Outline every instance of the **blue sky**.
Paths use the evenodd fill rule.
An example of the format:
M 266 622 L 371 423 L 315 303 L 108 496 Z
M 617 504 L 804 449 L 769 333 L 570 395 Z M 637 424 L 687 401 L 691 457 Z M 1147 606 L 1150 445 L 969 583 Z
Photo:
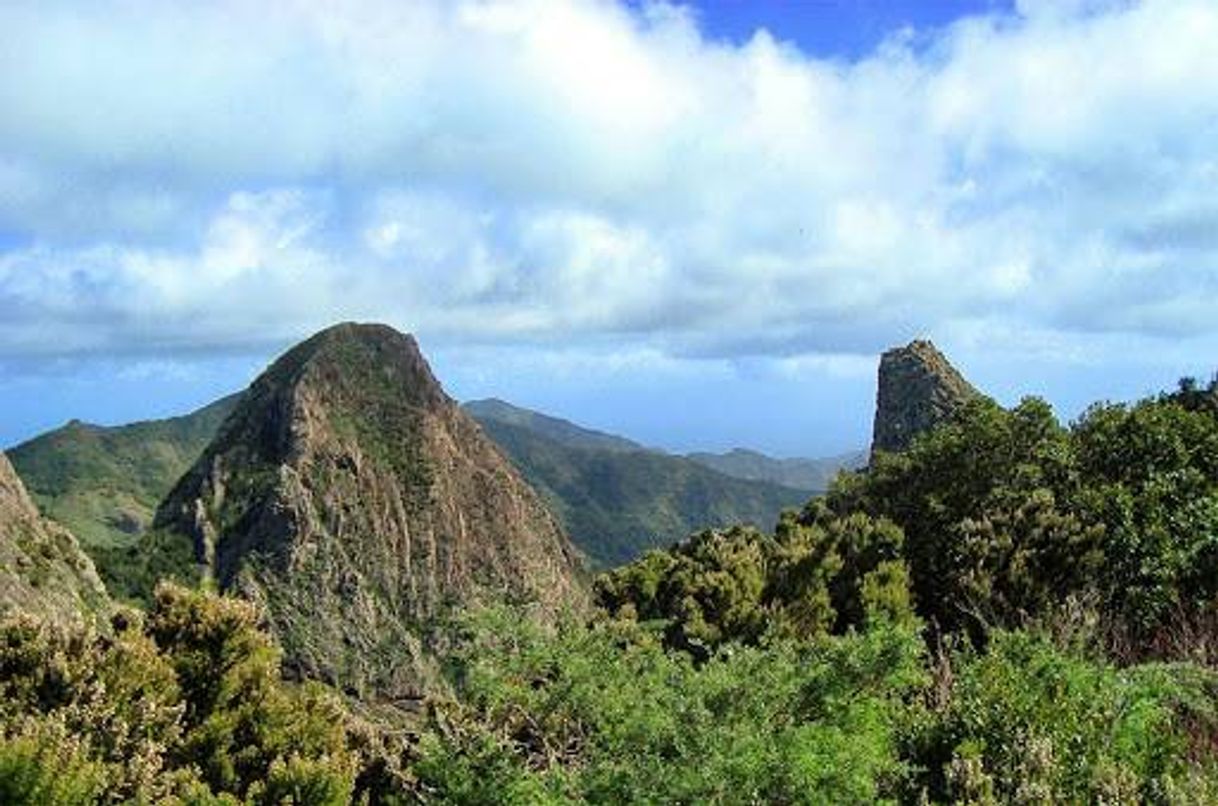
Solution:
M 963 17 L 985 14 L 1012 12 L 1014 5 L 1006 0 L 719 0 L 694 3 L 701 29 L 708 38 L 722 38 L 737 43 L 746 43 L 759 28 L 764 28 L 779 39 L 791 42 L 808 55 L 854 61 L 866 57 L 885 39 L 906 30 L 928 34 Z
M 1218 25 L 1212 0 L 1037 0 L 915 3 L 839 0 L 678 4 L 604 0 L 384 0 L 133 4 L 13 1 L 0 8 L 0 446 L 77 418 L 108 423 L 180 413 L 243 386 L 284 347 L 337 320 L 379 320 L 416 333 L 450 392 L 461 399 L 495 395 L 678 451 L 747 445 L 783 455 L 829 454 L 867 443 L 878 352 L 916 337 L 932 337 L 977 384 L 1005 402 L 1040 393 L 1070 418 L 1092 399 L 1132 399 L 1218 367 Z

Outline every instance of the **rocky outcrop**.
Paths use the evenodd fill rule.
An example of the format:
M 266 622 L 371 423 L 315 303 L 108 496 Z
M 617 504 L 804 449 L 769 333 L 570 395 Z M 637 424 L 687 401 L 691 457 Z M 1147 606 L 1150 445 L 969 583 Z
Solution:
M 878 374 L 877 404 L 873 431 L 872 456 L 878 451 L 899 452 L 909 447 L 914 437 L 949 419 L 970 400 L 979 397 L 980 393 L 956 370 L 929 340 L 915 340 L 908 345 L 886 351 L 881 358 Z
M 44 621 L 61 624 L 100 621 L 110 609 L 109 599 L 91 561 L 81 550 L 72 534 L 61 526 L 41 517 L 7 458 L 0 452 L 0 615 L 24 613 Z
M 159 507 L 154 527 L 190 539 L 197 562 L 221 587 L 259 602 L 284 647 L 289 669 L 339 685 L 354 693 L 388 697 L 409 696 L 427 688 L 434 674 L 429 659 L 444 619 L 460 607 L 497 600 L 533 603 L 541 616 L 583 601 L 584 589 L 574 550 L 544 505 L 474 422 L 443 391 L 411 337 L 381 325 L 342 324 L 322 332 L 286 353 L 252 384 L 202 456 Z

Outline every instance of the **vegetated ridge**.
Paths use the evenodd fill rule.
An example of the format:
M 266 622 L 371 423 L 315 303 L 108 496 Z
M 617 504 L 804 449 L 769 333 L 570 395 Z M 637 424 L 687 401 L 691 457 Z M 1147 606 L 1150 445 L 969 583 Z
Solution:
M 567 447 L 592 449 L 627 453 L 651 450 L 637 442 L 615 435 L 577 425 L 570 421 L 518 406 L 496 398 L 490 398 L 465 402 L 462 407 L 482 425 L 491 422 L 502 423 L 523 428 Z
M 800 506 L 807 498 L 807 492 L 769 483 L 732 478 L 682 457 L 647 450 L 625 451 L 572 446 L 522 426 L 492 418 L 483 419 L 482 426 L 528 479 L 545 497 L 593 566 L 601 569 L 632 560 L 648 549 L 671 544 L 700 529 L 737 523 L 751 523 L 769 529 L 784 508 Z
M 464 408 L 484 426 L 491 422 L 520 427 L 567 447 L 605 450 L 623 453 L 647 452 L 692 461 L 732 478 L 765 482 L 808 492 L 823 492 L 841 469 L 856 469 L 866 464 L 866 451 L 854 451 L 823 458 L 775 458 L 747 448 L 737 448 L 723 453 L 695 452 L 684 454 L 671 454 L 622 437 L 581 426 L 572 422 L 493 398 L 465 403 Z
M 776 458 L 745 448 L 736 448 L 724 453 L 697 452 L 686 454 L 686 458 L 729 476 L 750 480 L 767 482 L 810 492 L 824 492 L 838 473 L 843 470 L 854 470 L 866 465 L 868 454 L 864 451 L 853 451 L 822 458 Z
M 157 506 L 176 482 L 198 458 L 240 396 L 230 395 L 186 415 L 113 427 L 93 425 L 76 420 L 8 450 L 10 460 L 43 514 L 68 527 L 97 564 L 98 570 L 108 586 L 120 590 L 129 587 L 127 576 L 139 539 L 151 523 Z

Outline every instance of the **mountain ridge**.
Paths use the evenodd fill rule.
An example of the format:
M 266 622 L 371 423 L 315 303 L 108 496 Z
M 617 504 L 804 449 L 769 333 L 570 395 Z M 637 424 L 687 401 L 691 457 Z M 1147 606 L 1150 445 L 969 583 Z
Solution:
M 865 451 L 852 451 L 821 458 L 776 458 L 748 448 L 737 447 L 723 453 L 699 452 L 685 454 L 686 458 L 736 478 L 769 482 L 792 488 L 805 490 L 811 493 L 824 492 L 838 472 L 844 469 L 856 469 L 866 464 L 867 456 Z
M 548 500 L 576 542 L 595 567 L 607 567 L 636 558 L 646 550 L 674 543 L 701 529 L 747 521 L 769 529 L 785 508 L 803 506 L 809 493 L 769 483 L 733 478 L 682 457 L 655 451 L 608 451 L 567 445 L 520 426 L 488 419 L 481 424 L 536 489 Z
M 237 392 L 182 415 L 115 426 L 96 425 L 73 419 L 63 426 L 21 443 L 8 451 L 9 458 L 42 513 L 69 528 L 92 557 L 106 583 L 125 588 L 124 567 L 130 560 L 130 553 L 152 521 L 157 506 L 178 479 L 198 457 L 241 396 Z
M 729 477 L 751 481 L 760 481 L 809 492 L 823 492 L 840 469 L 860 467 L 866 463 L 866 451 L 853 451 L 822 458 L 793 457 L 789 458 L 776 458 L 749 448 L 737 447 L 725 452 L 696 451 L 685 453 L 672 453 L 643 445 L 627 438 L 601 431 L 496 398 L 465 402 L 462 406 L 481 422 L 494 421 L 524 428 L 569 447 L 601 448 L 626 453 L 643 451 L 692 461 Z
M 444 393 L 413 338 L 383 325 L 344 323 L 324 330 L 286 352 L 255 380 L 202 455 L 159 506 L 153 529 L 189 541 L 200 570 L 226 589 L 260 604 L 296 675 L 325 679 L 360 694 L 396 696 L 426 688 L 439 678 L 428 648 L 436 622 L 454 609 L 497 599 L 534 602 L 548 618 L 564 607 L 581 605 L 584 584 L 575 551 L 543 503 L 472 420 Z

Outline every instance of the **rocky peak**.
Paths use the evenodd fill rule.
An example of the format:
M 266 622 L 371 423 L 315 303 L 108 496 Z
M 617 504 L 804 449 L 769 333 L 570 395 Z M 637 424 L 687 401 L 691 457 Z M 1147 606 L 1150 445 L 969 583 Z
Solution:
M 76 623 L 102 617 L 110 609 L 109 599 L 91 561 L 80 549 L 74 537 L 64 528 L 40 516 L 21 481 L 6 456 L 0 452 L 0 614 L 19 612 L 56 623 Z
M 427 640 L 434 624 L 455 608 L 499 599 L 532 602 L 544 613 L 583 599 L 583 587 L 574 550 L 535 492 L 520 477 L 473 421 L 444 392 L 412 338 L 383 325 L 343 324 L 327 329 L 288 351 L 252 384 L 201 458 L 162 503 L 154 527 L 189 538 L 200 567 L 223 587 L 263 603 L 291 663 L 301 674 L 320 677 L 363 693 L 390 694 L 410 691 L 427 681 Z
M 949 418 L 966 403 L 980 394 L 947 360 L 930 340 L 916 340 L 905 346 L 891 349 L 882 354 L 878 374 L 877 404 L 873 432 L 872 451 L 898 452 L 907 448 L 915 436 L 930 429 Z

